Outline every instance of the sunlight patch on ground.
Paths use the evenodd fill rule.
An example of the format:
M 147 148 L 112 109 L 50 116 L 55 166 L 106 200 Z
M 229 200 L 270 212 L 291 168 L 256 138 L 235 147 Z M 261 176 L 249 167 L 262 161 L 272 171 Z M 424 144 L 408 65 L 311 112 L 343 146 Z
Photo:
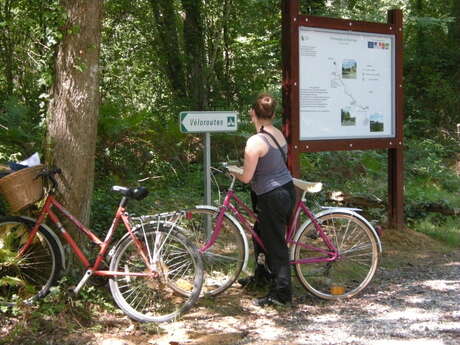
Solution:
M 373 314 L 380 313 L 385 313 L 393 309 L 387 305 L 385 305 L 378 303 L 371 303 L 363 307 L 363 310 Z
M 434 290 L 440 291 L 459 290 L 460 288 L 460 280 L 430 280 L 423 282 L 422 285 Z
M 434 317 L 431 313 L 423 311 L 422 309 L 418 308 L 407 308 L 403 310 L 401 310 L 391 311 L 379 316 L 378 319 L 383 320 L 402 320 L 400 319 L 409 320 L 414 320 L 412 321 L 421 320 L 430 320 Z
M 414 304 L 418 304 L 422 303 L 427 302 L 428 299 L 424 297 L 420 296 L 408 296 L 405 300 L 409 303 Z
M 444 322 L 434 321 L 432 322 L 424 322 L 416 324 L 411 325 L 409 329 L 416 331 L 428 331 L 426 330 L 437 332 L 451 332 L 458 333 L 460 337 L 460 322 Z
M 334 339 L 339 341 L 345 344 L 347 343 L 351 343 L 358 340 L 358 338 L 351 335 L 343 330 L 339 329 L 335 329 L 334 332 Z M 308 344 L 315 343 L 323 343 L 327 339 L 329 335 L 325 334 L 306 334 L 306 336 L 305 340 L 308 340 Z M 301 342 L 300 342 L 297 344 L 305 344 Z
M 460 266 L 460 262 L 450 262 L 443 265 L 443 266 L 447 267 L 456 266 Z
M 282 328 L 276 327 L 275 323 L 270 325 L 265 325 L 257 330 L 256 333 L 258 333 L 261 339 L 270 340 L 282 339 L 283 335 L 285 334 L 285 330 Z
M 334 314 L 325 314 L 321 315 L 315 315 L 314 320 L 316 322 L 328 323 L 333 322 L 339 321 L 340 317 L 340 315 Z
M 442 340 L 424 339 L 417 339 L 413 340 L 413 339 L 409 340 L 405 339 L 397 340 L 384 339 L 382 340 L 370 341 L 369 345 L 444 345 L 444 343 Z

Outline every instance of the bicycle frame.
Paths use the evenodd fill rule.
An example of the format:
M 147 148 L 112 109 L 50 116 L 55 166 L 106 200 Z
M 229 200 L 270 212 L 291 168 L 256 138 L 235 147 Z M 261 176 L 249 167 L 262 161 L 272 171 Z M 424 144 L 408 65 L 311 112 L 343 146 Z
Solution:
M 297 202 L 295 209 L 294 216 L 288 227 L 285 239 L 288 246 L 294 244 L 298 245 L 310 250 L 315 251 L 323 255 L 318 257 L 291 261 L 290 264 L 303 264 L 325 262 L 331 262 L 337 260 L 339 257 L 338 251 L 330 239 L 326 234 L 314 215 L 305 204 L 303 198 Z M 257 220 L 257 216 L 236 194 L 233 188 L 235 178 L 234 176 L 231 185 L 227 192 L 216 220 L 216 224 L 207 243 L 200 249 L 202 253 L 209 249 L 216 241 L 220 233 L 223 220 L 226 212 L 230 211 L 235 217 L 251 235 L 254 240 L 260 245 L 263 250 L 266 250 L 262 240 L 258 234 L 254 231 L 253 227 L 246 217 L 239 211 L 239 207 L 243 209 L 255 223 Z M 315 247 L 306 243 L 301 243 L 293 241 L 294 236 L 300 216 L 301 212 L 305 214 L 313 223 L 317 232 L 324 242 L 329 250 L 325 250 L 320 248 Z M 232 202 L 236 203 L 236 207 Z
M 31 245 L 40 227 L 48 216 L 57 227 L 84 267 L 88 271 L 95 275 L 102 276 L 116 276 L 120 275 L 127 276 L 151 276 L 156 277 L 158 274 L 154 272 L 149 260 L 141 243 L 132 230 L 127 213 L 121 203 L 117 210 L 112 223 L 107 233 L 104 241 L 102 241 L 76 218 L 50 194 L 46 198 L 45 203 L 27 241 L 19 251 L 19 255 L 23 255 Z M 120 223 L 122 221 L 133 240 L 142 257 L 151 273 L 127 272 L 119 272 L 107 270 L 99 270 L 100 265 L 105 257 L 113 235 Z M 90 241 L 100 247 L 97 257 L 92 265 L 87 258 L 76 242 L 66 230 L 53 210 L 53 206 L 57 208 L 63 216 L 69 220 L 81 231 L 86 235 Z

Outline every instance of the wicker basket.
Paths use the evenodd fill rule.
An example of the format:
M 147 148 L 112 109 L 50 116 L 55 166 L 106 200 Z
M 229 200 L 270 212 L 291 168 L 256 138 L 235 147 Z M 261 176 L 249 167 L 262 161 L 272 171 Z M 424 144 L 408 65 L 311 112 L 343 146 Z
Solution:
M 25 168 L 10 174 L 0 179 L 0 193 L 2 194 L 9 205 L 12 212 L 16 212 L 34 203 L 42 198 L 43 194 L 43 185 L 42 178 L 36 178 L 39 173 L 43 168 L 43 164 L 29 168 Z

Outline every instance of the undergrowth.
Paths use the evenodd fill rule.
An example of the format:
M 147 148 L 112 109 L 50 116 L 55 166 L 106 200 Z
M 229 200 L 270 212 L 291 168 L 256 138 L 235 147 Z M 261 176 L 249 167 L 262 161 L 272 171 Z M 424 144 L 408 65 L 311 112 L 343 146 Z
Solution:
M 104 314 L 123 314 L 114 305 L 106 288 L 99 287 L 88 285 L 82 288 L 77 296 L 70 292 L 70 282 L 67 278 L 63 278 L 57 286 L 51 288 L 49 294 L 44 298 L 29 306 L 24 305 L 11 307 L 0 312 L 0 316 L 14 323 L 14 327 L 4 336 L 0 340 L 0 344 L 22 344 L 22 339 L 29 344 L 43 344 L 49 340 L 40 338 L 40 334 L 60 333 L 64 336 L 75 332 L 80 329 L 84 329 L 96 331 L 101 327 L 100 316 Z

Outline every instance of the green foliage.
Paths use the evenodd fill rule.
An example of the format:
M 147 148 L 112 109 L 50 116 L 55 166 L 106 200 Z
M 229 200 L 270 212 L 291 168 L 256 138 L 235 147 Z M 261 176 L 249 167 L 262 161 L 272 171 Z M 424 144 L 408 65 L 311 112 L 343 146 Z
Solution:
M 9 97 L 3 104 L 3 111 L 0 110 L 0 160 L 10 160 L 14 154 L 20 153 L 17 158 L 23 158 L 27 157 L 38 149 L 39 149 L 43 134 L 44 128 L 41 117 L 36 115 L 31 108 L 14 97 Z
M 448 225 L 453 222 L 448 217 L 436 215 L 431 210 L 433 205 L 450 210 L 460 208 L 460 195 L 454 191 L 460 190 L 460 178 L 452 167 L 454 158 L 460 152 L 459 143 L 449 136 L 446 140 L 434 140 L 430 139 L 418 140 L 414 139 L 406 141 L 405 162 L 405 213 L 409 226 L 427 233 L 428 224 L 432 224 L 431 233 L 438 228 L 438 237 L 442 237 L 442 233 L 445 228 L 451 229 L 452 238 L 456 237 L 455 232 L 459 233 L 459 229 Z M 386 206 L 388 184 L 387 179 L 387 156 L 385 151 L 342 151 L 340 152 L 324 152 L 304 154 L 301 158 L 301 175 L 307 180 L 324 182 L 326 192 L 339 191 L 356 196 L 362 195 L 372 199 L 383 201 L 382 207 L 363 209 L 367 217 L 384 222 L 387 213 Z M 319 202 L 326 202 L 324 196 Z M 451 243 L 456 243 L 454 238 Z
M 439 136 L 441 132 L 454 132 L 456 123 L 460 123 L 460 114 L 454 109 L 459 109 L 460 101 L 458 97 L 459 89 L 458 76 L 456 62 L 458 58 L 459 42 L 450 29 L 454 20 L 451 1 L 444 0 L 437 3 L 423 1 L 415 1 L 407 9 L 408 13 L 405 32 L 405 59 L 404 64 L 405 80 L 406 113 L 405 132 L 407 136 L 412 137 Z
M 437 214 L 430 214 L 425 217 L 419 219 L 412 222 L 412 226 L 418 231 L 426 234 L 441 241 L 446 244 L 453 247 L 460 247 L 460 228 L 458 220 L 458 216 L 442 216 L 442 217 Z
M 435 204 L 452 209 L 460 207 L 460 194 L 451 192 L 460 190 L 460 177 L 455 174 L 455 172 L 449 164 L 453 152 L 451 150 L 456 148 L 444 145 L 439 141 L 428 139 L 418 141 L 414 140 L 408 141 L 408 149 L 406 155 L 407 167 L 406 212 L 409 222 L 417 221 L 428 215 L 423 207 L 428 205 Z
M 74 331 L 83 327 L 86 329 L 93 327 L 97 328 L 99 324 L 99 318 L 102 313 L 122 313 L 113 304 L 111 298 L 106 290 L 87 285 L 82 288 L 76 297 L 69 291 L 70 283 L 65 277 L 60 282 L 58 286 L 52 288 L 49 294 L 44 298 L 29 306 L 14 307 L 0 310 L 6 317 L 14 317 L 20 320 L 15 327 L 2 337 L 0 344 L 8 344 L 13 343 L 13 340 L 17 342 L 22 338 L 27 339 L 36 339 L 36 344 L 42 344 L 44 340 L 36 336 L 44 332 L 58 332 L 64 329 L 66 333 Z

